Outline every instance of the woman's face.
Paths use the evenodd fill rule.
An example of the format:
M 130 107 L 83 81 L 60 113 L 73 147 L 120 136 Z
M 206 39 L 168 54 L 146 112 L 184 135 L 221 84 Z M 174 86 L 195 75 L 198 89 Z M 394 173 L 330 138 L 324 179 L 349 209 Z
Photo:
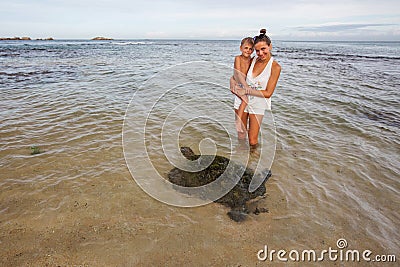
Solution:
M 254 47 L 257 55 L 261 60 L 268 59 L 266 58 L 270 56 L 270 50 L 272 49 L 272 45 L 267 45 L 267 43 L 262 41 L 260 42 L 258 42 Z

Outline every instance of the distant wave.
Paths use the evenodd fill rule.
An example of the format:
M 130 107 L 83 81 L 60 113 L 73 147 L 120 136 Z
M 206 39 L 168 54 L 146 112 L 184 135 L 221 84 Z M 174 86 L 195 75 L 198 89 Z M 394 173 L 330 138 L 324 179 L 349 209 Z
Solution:
M 315 51 L 315 49 L 293 49 L 281 48 L 276 51 L 278 52 L 290 54 L 296 54 L 303 53 L 309 55 L 307 56 L 314 55 L 330 57 L 344 57 L 357 59 L 355 58 L 375 59 L 396 60 L 400 60 L 400 57 L 396 56 L 382 55 L 359 55 L 355 54 L 341 53 L 323 52 Z
M 131 42 L 133 41 L 130 41 L 126 42 L 113 42 L 113 44 L 120 45 L 147 45 L 155 43 L 153 42 L 139 41 Z

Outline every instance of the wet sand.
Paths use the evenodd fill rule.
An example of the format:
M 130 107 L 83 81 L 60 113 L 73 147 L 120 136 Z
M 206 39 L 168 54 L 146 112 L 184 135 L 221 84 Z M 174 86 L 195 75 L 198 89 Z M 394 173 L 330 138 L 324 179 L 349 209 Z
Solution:
M 101 152 L 92 152 L 90 157 L 78 157 L 52 161 L 51 151 L 20 160 L 40 163 L 41 169 L 28 164 L 22 169 L 7 170 L 8 175 L 15 177 L 22 177 L 31 173 L 71 173 L 80 173 L 79 178 L 54 182 L 40 183 L 22 182 L 4 186 L 0 196 L 2 204 L 0 238 L 2 246 L 0 257 L 2 266 L 204 266 L 264 266 L 272 263 L 257 260 L 257 252 L 266 245 L 273 249 L 310 249 L 321 250 L 330 247 L 336 248 L 336 240 L 344 235 L 353 248 L 362 249 L 374 249 L 374 253 L 387 253 L 387 249 L 365 236 L 351 230 L 351 226 L 338 214 L 335 221 L 322 215 L 320 220 L 325 222 L 321 225 L 310 223 L 311 227 L 307 227 L 307 215 L 298 203 L 292 203 L 281 188 L 289 186 L 286 181 L 295 175 L 290 169 L 280 169 L 278 164 L 272 169 L 273 175 L 267 183 L 267 195 L 265 199 L 260 200 L 258 205 L 269 209 L 268 213 L 254 214 L 245 222 L 237 223 L 229 219 L 226 213 L 229 209 L 215 203 L 195 208 L 179 208 L 166 205 L 151 198 L 136 185 L 124 163 L 121 148 L 115 147 L 105 154 Z M 102 163 L 116 156 L 121 157 L 113 162 L 113 167 L 103 168 L 97 158 L 103 157 Z M 340 262 L 327 262 L 323 265 L 330 266 L 341 266 Z M 278 151 L 277 163 L 285 151 Z M 90 174 L 100 169 L 102 173 L 95 176 Z M 81 166 L 76 169 L 67 169 L 66 166 Z M 81 170 L 88 171 L 88 175 L 82 175 Z M 291 186 L 296 187 L 296 182 L 292 181 Z

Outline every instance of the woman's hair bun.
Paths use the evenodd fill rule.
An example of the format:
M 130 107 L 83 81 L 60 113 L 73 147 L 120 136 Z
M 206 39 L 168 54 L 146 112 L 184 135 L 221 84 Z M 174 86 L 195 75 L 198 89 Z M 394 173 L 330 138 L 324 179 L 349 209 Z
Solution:
M 266 34 L 267 30 L 264 28 L 260 30 L 260 34 L 258 36 L 254 37 L 254 42 L 255 44 L 261 41 L 263 41 L 267 43 L 267 45 L 270 45 L 271 44 L 271 40 L 270 39 Z

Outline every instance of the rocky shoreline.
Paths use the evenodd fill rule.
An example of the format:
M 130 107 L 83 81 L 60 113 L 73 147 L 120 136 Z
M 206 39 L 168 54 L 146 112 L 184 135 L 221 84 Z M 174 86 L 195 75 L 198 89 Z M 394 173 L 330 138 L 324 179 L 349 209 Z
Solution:
M 26 41 L 33 40 L 29 37 L 0 37 L 0 40 L 19 40 Z M 55 38 L 50 37 L 48 38 L 39 38 L 34 40 L 55 40 L 53 39 Z
M 10 41 L 17 41 L 21 40 L 22 41 L 39 40 L 46 40 L 44 41 L 50 40 L 54 40 L 54 38 L 53 37 L 45 38 L 41 38 L 33 39 L 29 37 L 0 37 L 0 41 L 5 40 Z M 113 38 L 103 37 L 95 37 L 90 40 L 113 40 Z

